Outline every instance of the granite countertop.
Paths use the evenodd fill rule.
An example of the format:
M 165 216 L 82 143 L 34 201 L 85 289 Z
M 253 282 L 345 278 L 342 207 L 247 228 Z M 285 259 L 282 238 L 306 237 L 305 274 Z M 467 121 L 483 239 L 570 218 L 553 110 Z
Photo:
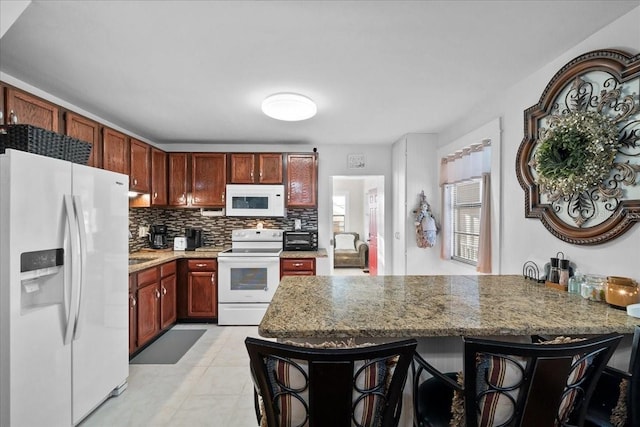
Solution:
M 515 275 L 497 276 L 386 276 L 370 277 L 348 276 L 289 276 L 283 278 L 259 327 L 259 335 L 270 338 L 323 338 L 334 339 L 368 337 L 392 338 L 450 336 L 485 336 L 546 334 L 555 335 L 618 333 L 633 333 L 634 325 L 640 324 L 640 319 L 628 316 L 626 311 L 612 308 L 602 302 L 589 301 L 578 295 L 552 289 Z
M 283 251 L 280 256 L 282 258 L 324 258 L 328 257 L 327 249 L 320 248 L 316 251 Z
M 219 253 L 228 248 L 224 247 L 201 247 L 193 251 L 152 250 L 143 250 L 129 254 L 129 259 L 142 259 L 146 260 L 129 266 L 129 273 L 133 273 L 165 263 L 174 260 L 186 258 L 196 258 L 200 259 L 211 258 L 217 258 Z M 290 251 L 282 252 L 280 258 L 319 258 L 328 256 L 326 249 L 320 249 L 317 251 Z

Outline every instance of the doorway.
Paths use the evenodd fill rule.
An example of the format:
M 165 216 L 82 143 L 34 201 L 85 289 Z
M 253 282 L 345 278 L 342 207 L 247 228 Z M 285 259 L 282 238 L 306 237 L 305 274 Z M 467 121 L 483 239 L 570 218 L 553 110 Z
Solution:
M 334 232 L 355 233 L 368 247 L 364 266 L 344 267 L 334 265 L 334 250 L 335 244 L 332 238 L 330 243 L 329 254 L 331 261 L 331 275 L 373 275 L 384 274 L 385 263 L 383 245 L 379 244 L 384 241 L 384 176 L 332 176 L 332 194 L 333 206 L 331 213 L 332 236 Z M 374 265 L 373 271 L 369 266 Z M 370 248 L 373 243 L 373 250 Z

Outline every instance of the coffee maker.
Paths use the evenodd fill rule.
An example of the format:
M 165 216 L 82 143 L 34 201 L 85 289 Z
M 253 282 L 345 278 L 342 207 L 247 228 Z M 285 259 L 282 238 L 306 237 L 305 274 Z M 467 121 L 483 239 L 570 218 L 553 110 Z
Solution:
M 187 241 L 186 251 L 192 251 L 199 247 L 201 247 L 203 243 L 202 238 L 202 230 L 196 228 L 187 227 L 185 230 L 185 234 Z
M 151 248 L 156 249 L 163 249 L 167 247 L 167 225 L 152 225 L 149 235 L 150 244 Z

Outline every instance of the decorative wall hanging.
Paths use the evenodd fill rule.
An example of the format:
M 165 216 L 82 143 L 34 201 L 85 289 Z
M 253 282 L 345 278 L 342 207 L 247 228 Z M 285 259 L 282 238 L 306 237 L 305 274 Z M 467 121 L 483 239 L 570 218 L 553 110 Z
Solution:
M 436 235 L 439 230 L 439 226 L 431 212 L 430 206 L 423 191 L 421 191 L 420 196 L 419 208 L 412 212 L 416 215 L 414 224 L 416 227 L 416 238 L 418 247 L 423 248 L 433 247 L 436 242 Z
M 581 55 L 564 66 L 549 82 L 538 103 L 524 111 L 524 137 L 517 152 L 516 163 L 517 178 L 525 193 L 525 217 L 538 218 L 553 235 L 566 242 L 582 245 L 600 244 L 618 237 L 640 219 L 640 55 L 633 55 L 617 50 L 598 50 Z

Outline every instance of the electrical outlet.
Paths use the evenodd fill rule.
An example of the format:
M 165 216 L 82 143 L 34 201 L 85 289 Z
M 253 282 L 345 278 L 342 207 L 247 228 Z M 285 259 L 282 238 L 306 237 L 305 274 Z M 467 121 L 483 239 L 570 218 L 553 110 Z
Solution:
M 140 226 L 138 230 L 138 237 L 141 238 L 148 236 L 149 228 L 144 226 Z

